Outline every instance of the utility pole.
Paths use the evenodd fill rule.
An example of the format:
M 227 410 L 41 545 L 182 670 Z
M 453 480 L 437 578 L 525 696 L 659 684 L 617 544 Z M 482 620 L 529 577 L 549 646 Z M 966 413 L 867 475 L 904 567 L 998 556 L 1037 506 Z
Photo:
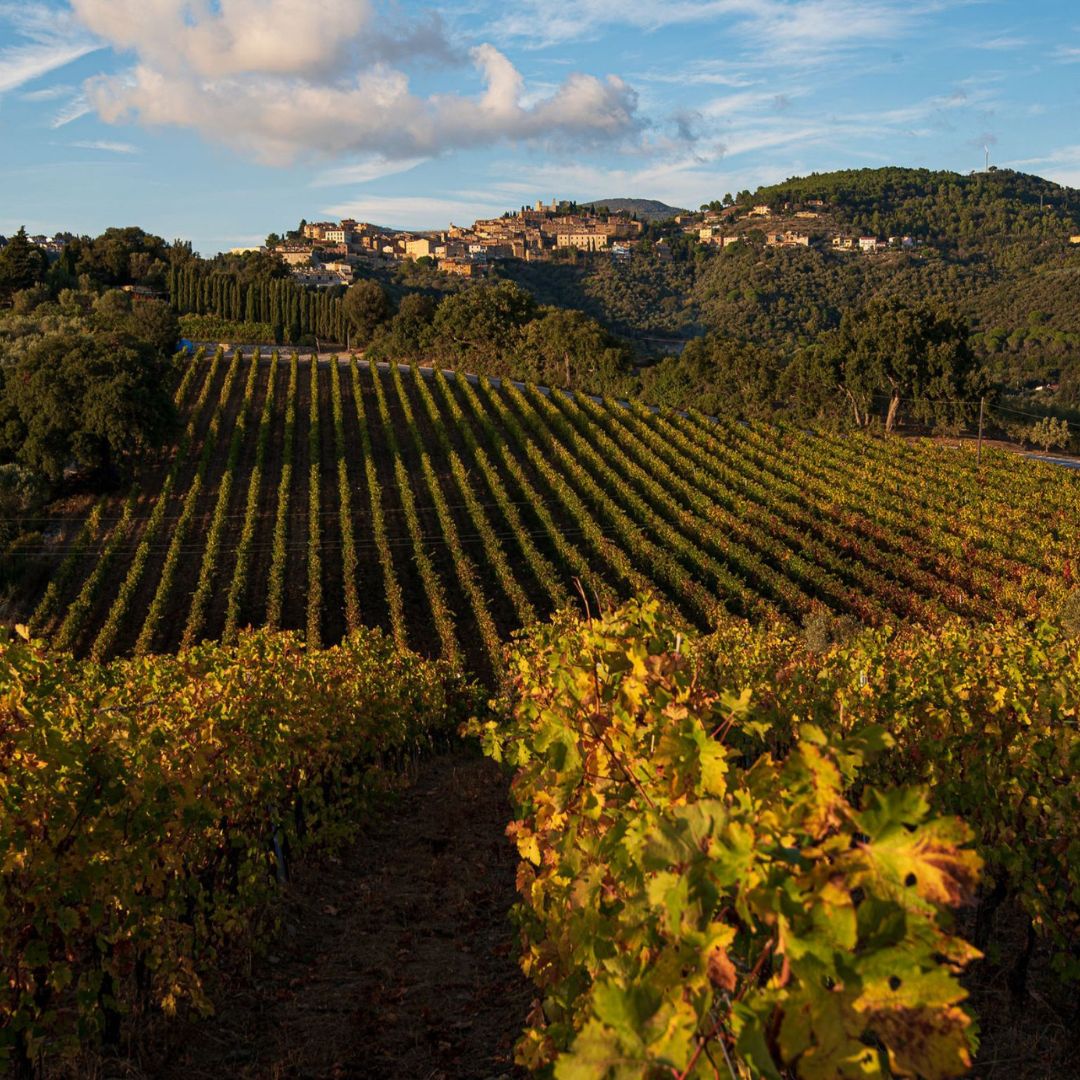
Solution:
M 979 422 L 977 452 L 977 466 L 981 467 L 981 455 L 984 426 L 985 404 L 985 395 L 980 400 Z

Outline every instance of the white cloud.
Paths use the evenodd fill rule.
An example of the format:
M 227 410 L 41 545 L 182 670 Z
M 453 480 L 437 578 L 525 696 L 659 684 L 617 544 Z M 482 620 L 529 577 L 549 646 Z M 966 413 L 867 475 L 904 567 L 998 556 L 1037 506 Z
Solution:
M 0 20 L 10 25 L 20 42 L 0 47 L 0 93 L 12 90 L 45 75 L 97 50 L 102 46 L 76 24 L 68 12 L 41 4 L 31 3 L 0 3 Z
M 75 148 L 128 155 L 141 153 L 139 148 L 129 143 L 101 140 L 92 140 L 88 141 L 78 141 L 68 144 Z
M 974 48 L 990 51 L 1003 51 L 1026 47 L 1032 44 L 1031 39 L 1012 34 L 1001 34 L 980 40 L 973 43 Z
M 1016 167 L 1035 165 L 1065 165 L 1080 166 L 1080 143 L 1057 148 L 1044 156 L 1013 160 L 1007 164 Z
M 385 36 L 371 26 L 372 10 L 367 0 L 259 0 L 220 0 L 213 6 L 188 0 L 72 0 L 74 10 L 89 28 L 120 50 L 133 52 L 137 62 L 127 74 L 95 78 L 86 84 L 89 101 L 104 121 L 191 128 L 271 164 L 289 164 L 305 152 L 325 158 L 355 156 L 393 160 L 423 158 L 450 149 L 498 142 L 542 140 L 553 136 L 574 143 L 609 142 L 636 129 L 636 92 L 619 78 L 572 74 L 551 92 L 537 96 L 505 55 L 488 43 L 469 52 L 484 89 L 478 96 L 414 94 L 404 73 L 383 62 L 364 61 L 365 42 Z M 440 24 L 425 24 L 427 53 L 434 56 L 437 44 L 429 39 Z
M 1005 163 L 1009 167 L 1037 171 L 1039 175 L 1065 186 L 1080 188 L 1080 143 L 1057 148 L 1042 156 L 1015 160 Z
M 79 92 L 71 96 L 66 103 L 57 110 L 50 122 L 50 127 L 57 129 L 67 125 L 87 115 L 93 111 L 85 93 Z
M 328 187 L 359 183 L 367 183 L 377 179 L 406 172 L 429 160 L 426 156 L 409 159 L 390 160 L 381 155 L 374 155 L 361 161 L 323 171 L 312 181 L 311 187 Z
M 316 6 L 308 0 L 223 0 L 217 5 L 187 0 L 71 0 L 74 12 L 89 29 L 118 48 L 137 52 L 144 62 L 161 71 L 176 72 L 188 71 L 204 77 L 219 78 L 248 73 L 288 75 L 311 75 L 338 67 L 347 49 L 371 17 L 371 7 L 367 0 L 320 0 Z
M 77 92 L 75 88 L 67 84 L 57 84 L 52 86 L 25 92 L 20 95 L 21 100 L 29 102 L 45 102 L 73 96 Z
M 710 59 L 697 59 L 633 74 L 635 81 L 686 86 L 721 86 L 733 88 L 744 88 L 755 84 L 759 80 L 748 77 L 743 70 L 744 65 L 729 61 Z
M 775 89 L 766 91 L 744 91 L 723 96 L 706 103 L 697 110 L 704 118 L 716 119 L 746 115 L 750 110 L 766 107 L 777 108 L 779 96 Z M 801 91 L 789 90 L 782 96 L 786 100 L 801 95 Z

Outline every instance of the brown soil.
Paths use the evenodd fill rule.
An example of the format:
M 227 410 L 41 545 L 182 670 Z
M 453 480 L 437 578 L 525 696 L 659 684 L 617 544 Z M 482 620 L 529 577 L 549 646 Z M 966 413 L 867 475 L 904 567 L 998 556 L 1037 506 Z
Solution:
M 509 814 L 504 777 L 492 763 L 462 749 L 423 761 L 414 784 L 381 812 L 341 856 L 302 867 L 287 888 L 281 911 L 282 932 L 266 956 L 255 962 L 250 975 L 218 992 L 216 1017 L 170 1035 L 174 1050 L 165 1061 L 124 1062 L 124 1075 L 209 1080 L 225 1076 L 241 1078 L 491 1078 L 513 1076 L 512 1049 L 530 1006 L 533 992 L 516 965 L 516 939 L 507 913 L 513 901 L 516 854 L 503 833 Z
M 972 994 L 965 1005 L 974 1011 L 979 1029 L 979 1049 L 969 1076 L 973 1080 L 1045 1080 L 1080 1076 L 1076 1062 L 1080 1047 L 1080 1028 L 1077 1023 L 1080 1007 L 1067 986 L 1052 973 L 1051 950 L 1046 942 L 1038 941 L 1030 959 L 1030 965 L 1023 991 L 1011 985 L 1016 976 L 1017 964 L 1025 947 L 1027 922 L 1016 902 L 1008 901 L 997 914 L 984 959 L 975 962 L 962 980 Z M 974 911 L 964 911 L 956 924 L 961 934 L 970 941 L 974 932 Z
M 477 620 L 461 579 L 455 555 L 443 533 L 435 502 L 422 468 L 421 459 L 412 434 L 406 425 L 401 396 L 391 373 L 379 372 L 377 377 L 382 378 L 390 415 L 402 460 L 413 480 L 413 497 L 425 542 L 425 548 L 441 582 L 446 604 L 452 616 L 458 641 L 467 669 L 486 680 L 492 673 Z M 446 467 L 441 453 L 431 454 L 431 447 L 426 447 L 437 477 L 440 470 Z M 418 429 L 421 422 L 414 403 L 409 401 Z M 406 393 L 411 376 L 402 375 L 402 383 Z
M 246 421 L 245 432 L 238 463 L 232 481 L 232 489 L 219 549 L 217 569 L 200 639 L 216 640 L 221 637 L 224 627 L 228 599 L 236 566 L 237 552 L 245 523 L 248 486 L 256 458 L 260 422 L 269 386 L 270 361 L 262 357 Z
M 528 559 L 521 547 L 511 524 L 499 506 L 496 492 L 491 490 L 482 471 L 474 464 L 471 451 L 459 425 L 452 421 L 439 389 L 432 384 L 432 391 L 444 421 L 444 429 L 452 446 L 465 466 L 476 498 L 485 509 L 494 531 L 499 538 L 508 563 L 517 577 L 527 597 L 532 601 L 539 617 L 546 619 L 554 609 L 543 585 L 534 572 Z M 530 509 L 512 476 L 500 469 L 504 491 L 509 501 L 517 504 L 517 509 L 525 528 L 533 533 L 533 539 L 538 549 L 551 551 L 551 545 L 546 543 L 546 529 L 531 523 Z M 499 606 L 496 610 L 496 619 L 503 638 L 519 627 L 520 623 L 509 599 L 499 590 Z M 463 416 L 469 418 L 468 404 L 462 402 Z M 548 560 L 556 567 L 560 564 L 556 555 Z M 485 450 L 489 459 L 494 460 L 490 450 Z
M 320 510 L 322 582 L 321 638 L 324 645 L 337 644 L 344 636 L 346 631 L 340 495 L 338 485 L 338 470 L 332 400 L 332 365 L 328 362 L 320 364 L 319 385 L 320 429 Z
M 386 430 L 379 412 L 374 379 L 382 378 L 391 418 L 396 395 L 388 377 L 373 366 L 360 372 L 361 390 L 381 492 L 383 509 L 396 578 L 401 589 L 409 647 L 428 656 L 438 656 L 441 644 L 415 558 L 394 466 L 395 455 L 391 454 Z M 395 434 L 400 431 L 399 448 L 403 447 L 406 434 L 399 419 Z M 413 485 L 414 500 L 422 489 L 422 478 Z
M 361 618 L 366 625 L 379 627 L 388 633 L 392 631 L 385 583 L 374 533 L 370 496 L 366 478 L 366 467 L 353 387 L 352 372 L 346 364 L 340 370 L 347 471 L 350 485 L 354 538 L 358 560 L 357 587 Z
M 486 595 L 489 610 L 501 639 L 506 639 L 521 625 L 510 599 L 487 564 L 487 557 L 479 527 L 472 517 L 440 443 L 432 420 L 414 382 L 413 375 L 405 376 L 406 391 L 428 453 L 436 469 L 442 495 L 454 519 L 463 550 L 481 570 L 487 588 Z M 523 559 L 516 571 L 519 578 L 536 593 L 540 591 L 528 574 L 527 567 Z M 483 503 L 485 495 L 479 470 L 475 468 L 473 488 L 479 502 Z M 496 518 L 490 506 L 486 511 L 496 533 L 509 531 L 501 518 Z M 442 429 L 451 430 L 457 425 L 442 423 Z M 432 384 L 429 388 L 433 396 L 438 392 Z
M 291 490 L 289 494 L 287 548 L 281 629 L 305 631 L 307 623 L 308 568 L 310 467 L 311 460 L 309 443 L 311 390 L 311 369 L 309 363 L 301 361 L 298 365 L 295 414 L 294 447 Z
M 549 486 L 547 481 L 536 469 L 509 429 L 505 429 L 495 410 L 486 404 L 483 391 L 478 390 L 481 406 L 494 421 L 502 435 L 500 442 L 517 461 L 527 479 L 544 500 L 546 508 L 568 543 L 579 549 L 597 579 L 603 582 L 613 595 L 625 595 L 628 591 L 608 562 L 594 555 L 581 533 L 581 527 Z M 470 402 L 459 385 L 454 382 L 453 391 L 480 444 L 484 447 L 504 478 L 510 496 L 517 501 L 524 521 L 532 533 L 534 542 L 556 567 L 562 570 L 569 583 L 575 574 L 573 568 L 564 562 L 539 518 L 507 469 L 501 465 L 499 454 L 489 434 L 474 414 Z M 502 390 L 493 390 L 494 394 L 505 397 Z M 539 594 L 530 594 L 534 602 Z
M 155 638 L 155 651 L 170 652 L 178 650 L 184 635 L 193 599 L 207 554 L 206 543 L 228 463 L 229 451 L 241 413 L 245 409 L 244 392 L 250 368 L 250 360 L 245 357 L 240 362 L 227 406 L 223 411 L 217 438 L 217 446 L 208 463 L 195 508 L 183 541 L 178 566 L 166 604 L 166 610 Z M 217 572 L 214 579 L 220 593 L 228 593 L 228 578 L 222 583 L 222 564 L 229 562 L 230 549 L 224 536 L 217 555 Z M 242 446 L 249 447 L 255 442 L 252 427 L 253 403 L 247 404 Z M 230 496 L 234 512 L 238 489 L 244 489 L 243 481 L 250 470 L 236 469 L 232 477 L 233 487 Z M 261 395 L 257 390 L 252 394 L 255 402 L 261 402 Z M 200 640 L 208 636 L 205 620 Z M 258 413 L 254 413 L 254 423 L 257 428 Z M 247 493 L 241 490 L 241 499 Z
M 286 407 L 290 369 L 289 356 L 279 353 L 272 420 L 265 455 L 258 507 L 259 511 L 252 547 L 251 557 L 238 626 L 261 626 L 265 621 L 269 575 L 273 553 L 273 541 L 278 503 L 278 489 L 282 473 L 285 436 Z

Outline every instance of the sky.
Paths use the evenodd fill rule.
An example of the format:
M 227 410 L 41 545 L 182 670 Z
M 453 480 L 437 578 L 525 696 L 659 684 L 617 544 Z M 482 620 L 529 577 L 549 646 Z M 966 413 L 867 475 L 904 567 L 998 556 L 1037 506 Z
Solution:
M 970 171 L 990 160 L 1080 188 L 1080 11 L 1073 0 L 472 0 L 437 5 L 370 0 L 0 0 L 0 231 L 97 233 L 111 225 L 137 225 L 170 239 L 189 239 L 202 254 L 257 244 L 300 221 L 350 217 L 403 228 L 443 228 L 544 199 L 655 198 L 683 208 L 807 172 L 893 164 Z

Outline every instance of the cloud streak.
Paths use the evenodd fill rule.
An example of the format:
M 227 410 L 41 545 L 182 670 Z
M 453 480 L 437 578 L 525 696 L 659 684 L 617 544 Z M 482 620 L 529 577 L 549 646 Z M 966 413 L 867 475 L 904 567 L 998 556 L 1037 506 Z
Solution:
M 74 22 L 70 13 L 36 3 L 0 3 L 0 19 L 11 27 L 20 42 L 0 47 L 0 93 L 11 91 L 100 49 L 102 45 Z
M 600 36 L 605 28 L 613 25 L 632 26 L 647 34 L 672 26 L 706 23 L 721 18 L 730 20 L 732 37 L 742 49 L 772 66 L 816 64 L 850 50 L 893 41 L 909 31 L 919 16 L 940 6 L 936 3 L 901 4 L 895 0 L 643 0 L 629 5 L 618 0 L 568 0 L 553 6 L 546 0 L 530 0 L 512 5 L 512 10 L 495 20 L 495 35 L 536 48 Z
M 76 141 L 69 144 L 73 148 L 127 155 L 133 155 L 141 152 L 138 147 L 128 143 L 104 140 L 89 140 L 85 141 Z
M 341 186 L 357 183 L 367 183 L 388 176 L 407 172 L 430 159 L 424 157 L 396 160 L 390 160 L 380 155 L 375 155 L 362 161 L 321 172 L 312 182 L 311 187 L 326 187 Z

